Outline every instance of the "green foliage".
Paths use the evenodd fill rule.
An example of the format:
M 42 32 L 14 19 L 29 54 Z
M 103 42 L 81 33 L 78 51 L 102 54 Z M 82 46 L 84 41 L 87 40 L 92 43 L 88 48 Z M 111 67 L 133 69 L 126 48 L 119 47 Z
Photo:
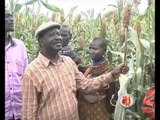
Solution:
M 52 11 L 59 12 L 61 12 L 61 10 L 56 6 L 52 4 L 47 4 L 49 3 L 42 1 L 44 0 L 39 0 L 46 8 Z

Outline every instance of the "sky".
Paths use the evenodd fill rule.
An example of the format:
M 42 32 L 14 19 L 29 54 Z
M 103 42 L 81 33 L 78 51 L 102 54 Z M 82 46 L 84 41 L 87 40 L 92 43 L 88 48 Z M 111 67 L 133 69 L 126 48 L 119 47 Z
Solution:
M 82 11 L 88 11 L 86 10 L 94 8 L 96 14 L 101 13 L 106 13 L 104 12 L 109 11 L 113 9 L 113 7 L 109 7 L 106 5 L 111 4 L 117 5 L 115 4 L 117 4 L 117 0 L 48 0 L 48 4 L 49 3 L 53 4 L 60 8 L 63 8 L 66 15 L 72 7 L 77 6 L 79 7 L 73 12 L 78 14 Z M 143 13 L 147 7 L 147 0 L 141 0 L 141 4 L 138 7 L 140 13 Z M 41 8 L 41 13 L 45 13 L 44 14 L 48 12 L 49 13 L 51 13 L 51 11 L 50 11 L 43 6 Z M 23 3 L 29 0 L 18 0 L 18 3 Z M 6 0 L 6 3 L 10 3 L 8 1 L 10 0 Z M 15 1 L 17 0 L 13 0 Z

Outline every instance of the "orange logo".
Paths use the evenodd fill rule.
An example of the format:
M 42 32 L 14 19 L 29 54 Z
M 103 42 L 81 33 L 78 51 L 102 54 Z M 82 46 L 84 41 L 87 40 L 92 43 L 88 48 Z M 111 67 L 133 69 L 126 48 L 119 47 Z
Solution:
M 126 106 L 129 106 L 131 103 L 130 96 L 123 96 L 122 100 L 122 104 Z
M 132 106 L 135 102 L 135 100 L 133 96 L 128 94 L 120 96 L 118 100 L 119 100 L 119 102 L 123 107 L 127 108 Z

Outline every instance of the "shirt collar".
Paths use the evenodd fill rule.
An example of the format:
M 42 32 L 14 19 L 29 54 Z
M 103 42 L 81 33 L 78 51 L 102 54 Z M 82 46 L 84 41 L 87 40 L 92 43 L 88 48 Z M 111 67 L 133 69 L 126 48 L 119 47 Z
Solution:
M 58 52 L 59 58 L 58 63 L 54 63 L 50 61 L 52 60 L 50 60 L 42 54 L 40 52 L 38 56 L 38 57 L 42 63 L 43 63 L 45 67 L 48 67 L 50 63 L 54 65 L 56 65 L 62 62 L 64 62 L 64 60 L 63 56 L 61 56 Z
M 9 41 L 10 39 L 11 45 L 12 46 L 16 46 L 17 45 L 15 41 L 14 42 L 14 38 L 13 40 L 12 38 L 9 34 L 8 37 Z

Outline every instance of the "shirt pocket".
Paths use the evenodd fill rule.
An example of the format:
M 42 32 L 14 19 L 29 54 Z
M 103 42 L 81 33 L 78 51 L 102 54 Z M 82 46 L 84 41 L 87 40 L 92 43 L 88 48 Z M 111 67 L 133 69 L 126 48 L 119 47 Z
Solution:
M 76 83 L 74 75 L 71 73 L 69 72 L 63 76 L 68 79 L 65 79 L 65 84 L 68 85 L 69 89 L 70 87 L 75 94 L 76 92 Z
M 24 72 L 24 66 L 25 68 L 24 62 L 20 60 L 16 60 L 15 63 L 15 67 L 13 67 L 13 70 L 17 75 L 22 76 Z

